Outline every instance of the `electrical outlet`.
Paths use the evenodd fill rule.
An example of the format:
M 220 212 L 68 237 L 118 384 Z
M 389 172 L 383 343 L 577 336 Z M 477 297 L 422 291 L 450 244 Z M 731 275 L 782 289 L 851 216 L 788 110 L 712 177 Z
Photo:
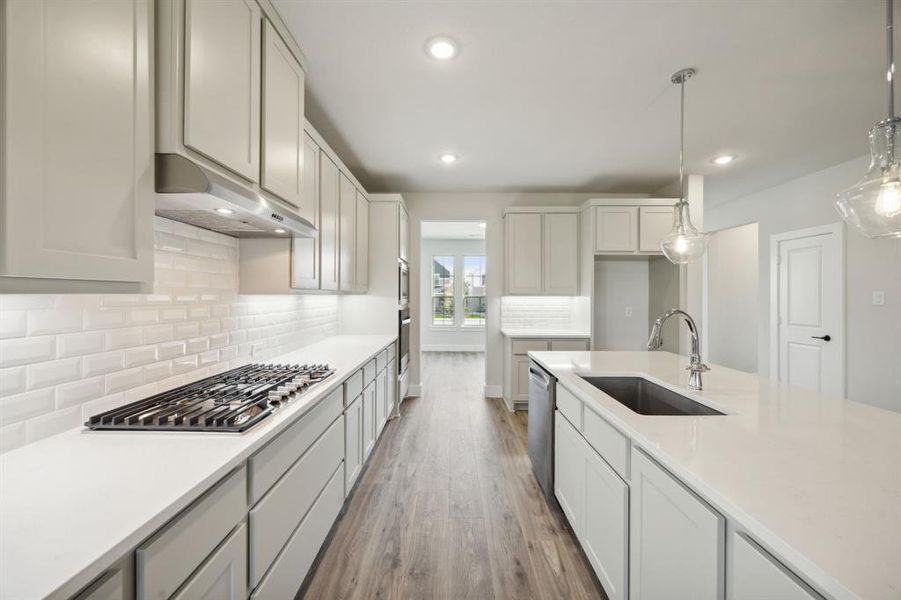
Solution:
M 631 306 L 627 306 L 626 308 L 625 306 L 625 316 L 628 317 L 632 317 L 633 312 L 633 308 Z
M 261 342 L 252 344 L 251 349 L 251 357 L 259 358 L 263 353 L 265 348 L 265 344 Z
M 883 306 L 885 303 L 885 291 L 873 291 L 872 296 L 872 306 Z

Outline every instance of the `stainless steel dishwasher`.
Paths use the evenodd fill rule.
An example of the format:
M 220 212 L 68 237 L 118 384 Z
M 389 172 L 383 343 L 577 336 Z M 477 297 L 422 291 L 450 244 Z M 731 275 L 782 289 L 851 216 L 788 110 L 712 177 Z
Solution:
M 533 360 L 529 362 L 529 394 L 528 417 L 528 451 L 535 477 L 547 500 L 552 504 L 556 504 L 554 493 L 554 419 L 556 379 Z

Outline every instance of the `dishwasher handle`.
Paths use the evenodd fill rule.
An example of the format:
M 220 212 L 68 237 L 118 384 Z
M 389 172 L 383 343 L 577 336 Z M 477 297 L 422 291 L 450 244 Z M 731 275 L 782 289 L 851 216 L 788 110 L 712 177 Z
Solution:
M 530 366 L 529 371 L 529 376 L 531 380 L 539 384 L 544 390 L 549 390 L 550 384 L 549 379 L 546 374 L 541 371 Z

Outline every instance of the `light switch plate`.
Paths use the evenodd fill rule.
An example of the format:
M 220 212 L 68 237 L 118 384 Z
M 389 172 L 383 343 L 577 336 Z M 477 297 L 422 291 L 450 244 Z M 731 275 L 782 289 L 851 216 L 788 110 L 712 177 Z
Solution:
M 885 303 L 885 291 L 873 291 L 872 296 L 872 306 L 883 306 Z

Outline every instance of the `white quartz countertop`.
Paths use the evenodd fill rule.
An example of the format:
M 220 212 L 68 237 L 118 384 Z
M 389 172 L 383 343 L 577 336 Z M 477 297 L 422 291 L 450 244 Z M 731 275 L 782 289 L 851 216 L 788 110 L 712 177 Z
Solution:
M 728 517 L 748 531 L 760 543 L 830 598 L 901 599 L 901 414 L 776 383 L 760 377 L 714 365 L 704 376 L 704 391 L 691 393 L 687 388 L 687 358 L 665 352 L 533 352 L 529 355 L 552 373 L 567 388 Z M 580 378 L 577 374 L 642 376 L 724 412 L 726 416 L 643 416 L 631 411 Z
M 568 329 L 530 329 L 502 328 L 501 333 L 505 336 L 511 338 L 539 338 L 578 339 L 587 339 L 591 337 L 590 333 L 586 332 Z
M 396 337 L 387 335 L 336 336 L 264 362 L 305 363 L 328 363 L 337 373 L 245 433 L 91 431 L 80 427 L 0 455 L 0 598 L 11 600 L 71 596 L 192 502 L 198 496 L 305 413 Z

